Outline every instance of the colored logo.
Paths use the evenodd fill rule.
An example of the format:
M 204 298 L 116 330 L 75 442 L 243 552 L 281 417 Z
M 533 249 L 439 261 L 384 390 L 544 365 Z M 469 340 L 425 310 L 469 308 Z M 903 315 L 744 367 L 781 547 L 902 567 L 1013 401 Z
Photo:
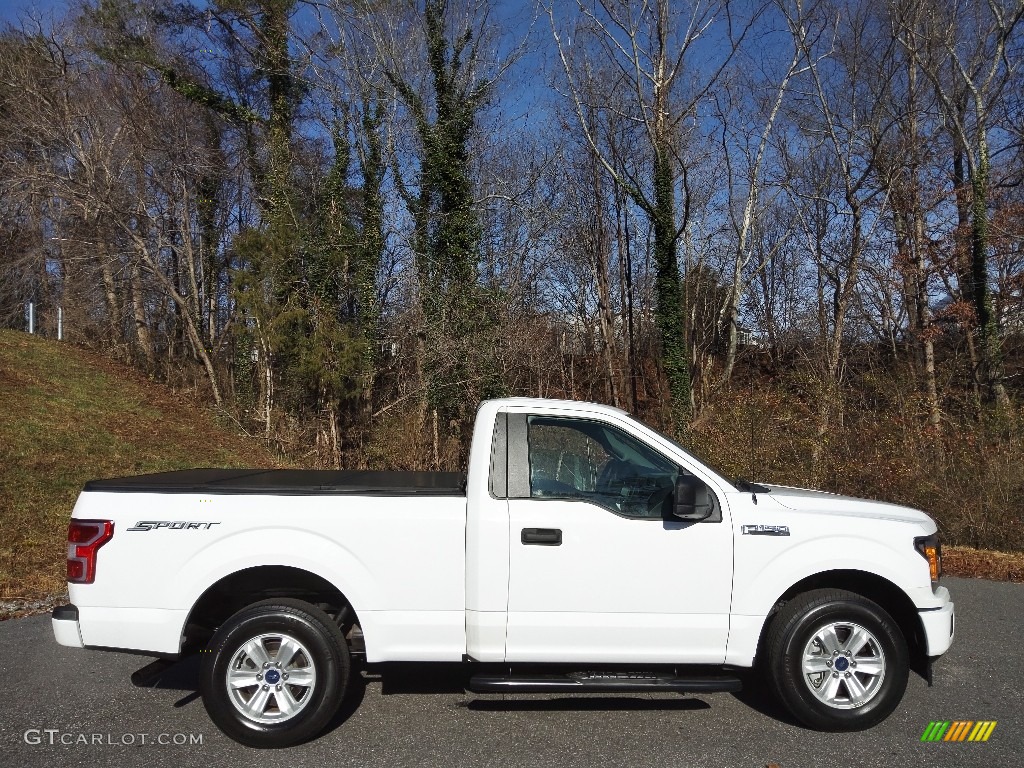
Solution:
M 995 728 L 997 721 L 932 721 L 925 729 L 920 740 L 924 742 L 936 742 L 940 741 L 955 742 L 982 742 L 988 740 Z

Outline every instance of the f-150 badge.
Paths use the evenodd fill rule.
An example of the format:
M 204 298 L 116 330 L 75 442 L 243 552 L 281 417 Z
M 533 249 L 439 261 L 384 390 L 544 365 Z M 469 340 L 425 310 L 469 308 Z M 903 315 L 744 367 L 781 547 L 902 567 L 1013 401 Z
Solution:
M 168 521 L 138 521 L 135 526 L 127 529 L 127 531 L 147 531 L 160 529 L 179 530 L 208 530 L 214 525 L 221 524 L 218 522 L 210 522 Z
M 780 525 L 743 525 L 740 532 L 744 535 L 783 536 L 790 536 L 789 526 Z

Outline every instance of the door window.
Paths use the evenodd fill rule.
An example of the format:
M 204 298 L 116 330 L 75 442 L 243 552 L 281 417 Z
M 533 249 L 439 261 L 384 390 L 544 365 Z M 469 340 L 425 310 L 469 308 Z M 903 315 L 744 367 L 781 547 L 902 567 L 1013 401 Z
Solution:
M 591 502 L 622 516 L 653 519 L 670 519 L 675 484 L 680 468 L 668 458 L 628 434 L 606 424 L 587 420 L 531 416 L 528 420 L 528 445 L 531 499 L 573 499 Z

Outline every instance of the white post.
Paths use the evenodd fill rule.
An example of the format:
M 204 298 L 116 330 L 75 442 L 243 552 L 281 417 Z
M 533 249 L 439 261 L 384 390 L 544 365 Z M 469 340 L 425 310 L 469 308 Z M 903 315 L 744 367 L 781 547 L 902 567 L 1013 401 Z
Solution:
M 58 342 L 62 340 L 63 330 L 63 314 L 62 307 L 58 307 L 58 317 L 57 338 Z
M 34 303 L 29 301 L 29 327 L 28 331 L 30 334 L 34 334 Z

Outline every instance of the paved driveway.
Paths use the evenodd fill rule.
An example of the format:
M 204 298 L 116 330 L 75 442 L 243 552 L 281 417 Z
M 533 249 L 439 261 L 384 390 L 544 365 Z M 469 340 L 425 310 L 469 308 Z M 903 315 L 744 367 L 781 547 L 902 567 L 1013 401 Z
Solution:
M 822 734 L 802 729 L 773 711 L 752 707 L 743 699 L 727 694 L 684 696 L 661 694 L 570 698 L 562 696 L 476 696 L 461 691 L 458 676 L 445 668 L 397 667 L 363 674 L 352 688 L 344 710 L 330 730 L 313 742 L 276 753 L 252 750 L 226 739 L 210 722 L 196 693 L 197 666 L 194 660 L 181 663 L 164 675 L 159 687 L 134 687 L 129 675 L 150 661 L 145 657 L 61 648 L 54 643 L 46 615 L 0 622 L 0 766 L 198 766 L 216 768 L 263 761 L 290 766 L 593 766 L 681 768 L 688 766 L 812 767 L 979 766 L 991 768 L 1024 766 L 1024 585 L 947 579 L 957 605 L 957 637 L 951 652 L 938 663 L 933 689 L 913 674 L 902 706 L 886 722 L 863 734 Z M 922 743 L 919 738 L 930 720 L 997 720 L 988 743 Z

